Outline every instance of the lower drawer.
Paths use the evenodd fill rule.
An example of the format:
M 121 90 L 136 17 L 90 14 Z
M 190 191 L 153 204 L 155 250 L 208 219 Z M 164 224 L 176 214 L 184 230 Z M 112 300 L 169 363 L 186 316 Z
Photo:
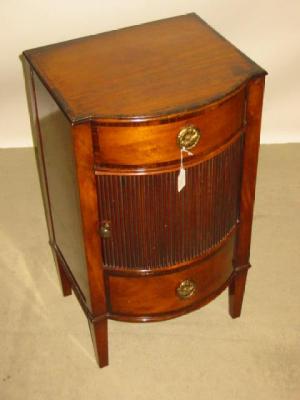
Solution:
M 232 262 L 234 237 L 232 236 L 222 247 L 212 255 L 184 270 L 178 272 L 166 273 L 158 275 L 143 277 L 130 277 L 111 275 L 108 276 L 108 281 L 110 297 L 110 311 L 113 317 L 126 319 L 126 316 L 131 317 L 145 317 L 145 318 L 162 314 L 174 313 L 185 308 L 191 308 L 194 303 L 196 309 L 196 307 L 206 303 L 208 296 L 212 298 L 228 280 L 233 270 Z

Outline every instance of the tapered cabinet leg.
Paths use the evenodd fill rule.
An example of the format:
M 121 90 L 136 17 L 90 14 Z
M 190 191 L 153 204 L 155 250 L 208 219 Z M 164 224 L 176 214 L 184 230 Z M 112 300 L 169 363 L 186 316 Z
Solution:
M 104 367 L 108 365 L 108 328 L 107 319 L 105 319 L 94 323 L 89 321 L 89 325 L 92 339 L 96 358 L 100 368 Z
M 229 311 L 230 315 L 232 318 L 236 318 L 240 317 L 241 313 L 242 306 L 244 294 L 247 275 L 247 270 L 239 272 L 234 276 L 234 277 L 230 283 L 229 288 Z
M 63 296 L 68 296 L 72 294 L 72 287 L 66 274 L 64 270 L 58 257 L 55 255 L 54 257 L 58 275 L 62 290 Z
M 258 77 L 249 83 L 247 89 L 246 113 L 245 118 L 247 122 L 244 135 L 244 151 L 241 182 L 240 211 L 239 223 L 237 229 L 236 238 L 236 242 L 233 260 L 234 260 L 235 274 L 229 286 L 229 312 L 232 318 L 240 317 L 247 275 L 247 271 L 249 267 L 251 237 L 255 191 L 256 178 L 260 138 L 260 128 L 264 86 L 264 77 Z

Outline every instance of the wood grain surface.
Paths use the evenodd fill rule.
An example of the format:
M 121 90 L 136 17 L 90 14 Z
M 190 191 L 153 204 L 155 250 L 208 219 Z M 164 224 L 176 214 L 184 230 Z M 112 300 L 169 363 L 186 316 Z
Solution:
M 100 206 L 99 210 L 101 221 L 109 221 L 112 235 L 108 238 L 102 238 L 103 258 L 106 268 L 112 269 L 148 271 L 183 265 L 202 256 L 216 247 L 223 241 L 237 224 L 239 217 L 239 204 L 240 182 L 243 148 L 243 136 L 239 135 L 233 143 L 225 148 L 223 152 L 205 161 L 186 169 L 186 185 L 180 193 L 177 188 L 178 178 L 178 171 L 149 175 L 125 176 L 111 175 L 99 175 L 97 179 L 98 197 Z
M 75 293 L 87 317 L 98 363 L 102 367 L 108 364 L 108 342 L 107 319 L 142 322 L 162 320 L 187 313 L 208 303 L 229 285 L 229 312 L 233 318 L 240 316 L 249 261 L 261 114 L 265 71 L 238 50 L 195 14 L 180 16 L 25 51 L 24 65 L 34 140 L 43 191 L 50 238 L 64 295 Z M 200 130 L 200 139 L 189 155 L 181 153 L 177 141 L 179 132 L 188 125 Z M 186 279 L 196 286 L 191 297 L 183 299 L 178 295 L 178 288 Z M 182 191 L 177 190 L 177 181 L 181 157 L 185 172 L 185 184 Z M 103 238 L 103 223 L 110 227 L 108 237 Z
M 199 308 L 202 300 L 216 291 L 228 280 L 233 270 L 232 261 L 232 250 L 234 242 L 234 235 L 226 244 L 214 254 L 199 263 L 194 265 L 183 271 L 175 272 L 174 273 L 148 277 L 125 277 L 109 275 L 110 305 L 110 312 L 115 315 L 126 316 L 130 319 L 130 316 L 135 316 L 141 319 L 146 319 L 152 315 L 161 314 L 187 308 L 196 303 Z M 182 281 L 189 279 L 193 281 L 197 287 L 194 295 L 186 299 L 182 299 L 177 295 L 176 290 Z
M 179 120 L 157 124 L 147 124 L 147 125 L 136 123 L 132 126 L 96 126 L 97 133 L 95 147 L 95 161 L 97 165 L 97 169 L 105 167 L 147 168 L 158 164 L 160 168 L 166 164 L 171 164 L 180 160 L 181 156 L 180 148 L 177 143 L 177 140 L 180 130 L 188 126 L 192 126 L 197 128 L 200 133 L 200 138 L 198 144 L 190 151 L 194 157 L 190 157 L 187 153 L 183 154 L 184 159 L 189 162 L 201 158 L 214 150 L 219 148 L 243 127 L 244 122 L 245 96 L 245 88 L 213 107 L 206 108 L 196 116 L 190 117 L 188 116 Z
M 195 14 L 180 16 L 87 37 L 26 51 L 25 56 L 39 75 L 69 119 L 74 123 L 87 119 L 148 119 L 154 117 L 181 113 L 201 107 L 223 97 L 253 77 L 266 72 L 217 33 Z

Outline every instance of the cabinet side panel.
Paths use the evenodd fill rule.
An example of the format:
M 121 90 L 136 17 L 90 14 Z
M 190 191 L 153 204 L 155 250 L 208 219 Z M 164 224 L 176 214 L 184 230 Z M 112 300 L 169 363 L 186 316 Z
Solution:
M 53 224 L 54 236 L 55 243 L 65 260 L 86 299 L 89 299 L 89 292 L 86 262 L 83 241 L 79 196 L 76 177 L 76 173 L 72 141 L 71 125 L 56 104 L 46 89 L 36 75 L 34 75 L 34 81 L 39 127 L 39 135 L 43 153 L 43 157 Z
M 34 90 L 33 81 L 33 73 L 31 68 L 25 58 L 22 58 L 23 70 L 25 80 L 25 84 L 27 99 L 28 108 L 30 117 L 30 121 L 34 148 L 39 178 L 44 208 L 46 218 L 49 237 L 52 242 L 54 239 L 54 235 L 52 218 L 48 198 L 48 191 L 47 182 L 45 174 L 44 161 L 42 151 L 42 146 L 39 133 L 39 129 L 37 113 Z

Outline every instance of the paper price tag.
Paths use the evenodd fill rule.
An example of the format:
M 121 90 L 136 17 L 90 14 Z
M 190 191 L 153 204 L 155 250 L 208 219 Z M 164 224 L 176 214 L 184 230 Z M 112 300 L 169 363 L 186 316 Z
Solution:
M 186 181 L 186 172 L 184 168 L 180 168 L 180 170 L 178 176 L 178 192 L 179 192 L 185 187 Z
M 190 156 L 194 154 L 190 152 L 184 148 L 182 148 L 181 151 L 181 159 L 180 170 L 178 176 L 177 189 L 179 193 L 185 186 L 186 184 L 186 170 L 184 169 L 183 162 L 183 152 L 185 152 Z

